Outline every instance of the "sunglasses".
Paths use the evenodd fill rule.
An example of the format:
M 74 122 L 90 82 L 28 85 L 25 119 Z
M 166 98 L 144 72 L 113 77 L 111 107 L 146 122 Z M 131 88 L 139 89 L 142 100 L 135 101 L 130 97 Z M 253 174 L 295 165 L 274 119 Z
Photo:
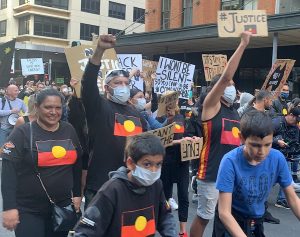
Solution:
M 123 77 L 127 77 L 128 79 L 129 75 L 129 72 L 126 71 L 121 69 L 117 69 L 115 70 L 111 70 L 106 73 L 106 78 L 113 77 L 121 76 Z

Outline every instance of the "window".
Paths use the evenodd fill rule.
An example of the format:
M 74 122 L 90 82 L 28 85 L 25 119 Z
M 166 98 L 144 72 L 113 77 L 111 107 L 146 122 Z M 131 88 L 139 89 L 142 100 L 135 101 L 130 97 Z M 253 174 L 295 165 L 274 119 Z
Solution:
M 31 16 L 26 16 L 24 17 L 19 18 L 19 30 L 18 34 L 20 35 L 29 34 L 30 17 Z
M 30 3 L 30 0 L 19 0 L 19 5 L 24 5 L 22 4 Z
M 121 19 L 125 20 L 126 5 L 113 2 L 109 1 L 109 17 L 118 18 L 116 19 Z
M 183 26 L 191 26 L 192 24 L 193 5 L 193 0 L 184 0 L 183 3 Z
M 99 26 L 86 24 L 80 23 L 80 38 L 81 40 L 85 40 L 92 41 L 92 33 L 96 33 L 94 34 L 99 35 Z
M 67 37 L 67 28 L 68 24 L 67 20 L 62 20 L 49 17 L 38 16 L 34 16 L 34 34 L 42 36 L 59 38 L 66 39 Z
M 6 30 L 7 22 L 5 19 L 4 21 L 0 21 L 0 37 L 6 36 Z
M 144 24 L 145 22 L 145 9 L 134 7 L 133 16 L 133 21 L 136 22 L 136 21 Z
M 68 10 L 68 4 L 69 0 L 35 0 L 35 4 L 44 6 L 56 8 Z
M 168 29 L 170 25 L 170 7 L 171 1 L 169 0 L 162 0 L 162 24 L 161 28 L 164 29 Z
M 221 5 L 221 9 L 224 10 L 241 10 L 244 8 L 241 8 L 243 5 L 244 0 L 222 0 Z
M 123 35 L 126 33 L 123 31 L 118 29 L 108 28 L 108 34 L 117 35 Z M 123 33 L 120 33 L 121 32 Z
M 283 0 L 281 1 L 280 2 L 279 12 L 281 13 L 287 13 L 291 12 L 300 11 L 300 1 L 298 0 Z
M 7 8 L 7 0 L 0 0 L 0 10 L 3 9 Z
M 81 0 L 81 11 L 91 13 L 100 15 L 100 0 Z

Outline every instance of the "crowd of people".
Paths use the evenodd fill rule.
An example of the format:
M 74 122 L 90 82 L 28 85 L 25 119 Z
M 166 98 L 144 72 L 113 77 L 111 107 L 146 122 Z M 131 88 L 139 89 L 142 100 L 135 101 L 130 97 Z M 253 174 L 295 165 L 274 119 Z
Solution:
M 212 236 L 219 237 L 233 236 L 264 237 L 263 222 L 280 223 L 268 210 L 268 197 L 273 186 L 277 183 L 281 186 L 275 206 L 291 210 L 300 221 L 300 200 L 295 191 L 300 191 L 299 169 L 300 151 L 300 98 L 291 99 L 289 84 L 284 84 L 278 99 L 269 91 L 259 90 L 252 94 L 248 92 L 241 93 L 236 90 L 233 78 L 245 50 L 250 42 L 251 33 L 245 31 L 241 36 L 241 41 L 222 74 L 214 77 L 207 88 L 199 95 L 190 93 L 188 99 L 166 107 L 165 116 L 157 117 L 159 96 L 152 91 L 144 91 L 130 87 L 130 73 L 121 69 L 107 71 L 105 78 L 104 95 L 99 93 L 97 79 L 104 51 L 114 47 L 116 40 L 113 35 L 102 35 L 81 79 L 81 99 L 66 85 L 59 86 L 41 82 L 35 84 L 29 81 L 22 89 L 12 82 L 6 89 L 2 98 L 0 138 L 2 166 L 3 227 L 14 231 L 17 237 L 52 237 L 67 236 L 69 232 L 78 237 L 123 236 L 154 236 L 157 231 L 164 236 L 202 236 L 209 221 L 214 220 Z M 197 141 L 202 136 L 204 141 L 199 160 L 181 161 L 181 145 L 182 141 Z M 165 148 L 158 137 L 146 132 L 175 123 L 173 144 Z M 64 210 L 71 206 L 71 213 L 77 218 L 73 226 L 58 222 L 53 212 L 56 206 Z M 198 204 L 195 217 L 189 231 L 187 227 L 190 183 L 192 187 L 193 198 Z M 70 86 L 75 88 L 79 78 L 71 78 Z M 173 183 L 177 183 L 177 199 L 173 194 Z M 174 210 L 178 210 L 178 225 L 174 217 Z

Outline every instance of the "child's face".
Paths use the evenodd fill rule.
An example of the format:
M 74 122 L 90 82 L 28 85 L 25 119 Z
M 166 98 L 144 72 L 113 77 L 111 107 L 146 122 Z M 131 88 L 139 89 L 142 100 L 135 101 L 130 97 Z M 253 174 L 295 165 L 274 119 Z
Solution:
M 139 161 L 138 159 L 137 165 L 152 172 L 156 172 L 157 171 L 161 168 L 163 161 L 163 156 L 161 155 L 153 155 L 155 156 L 149 155 L 144 155 Z M 133 160 L 129 157 L 127 160 L 127 166 L 130 171 L 134 170 L 136 165 Z
M 251 136 L 244 140 L 242 136 L 241 139 L 244 145 L 244 153 L 247 158 L 248 161 L 260 162 L 264 160 L 266 158 L 270 151 L 272 145 L 273 135 L 270 135 L 266 136 L 262 139 L 258 137 L 254 136 Z

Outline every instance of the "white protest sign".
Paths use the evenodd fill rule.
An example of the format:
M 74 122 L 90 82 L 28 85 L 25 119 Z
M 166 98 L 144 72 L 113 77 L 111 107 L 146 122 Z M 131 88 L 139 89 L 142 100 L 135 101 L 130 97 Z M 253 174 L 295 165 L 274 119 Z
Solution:
M 159 137 L 161 140 L 162 144 L 166 147 L 172 145 L 173 139 L 174 137 L 175 123 L 170 124 L 162 128 L 157 129 L 146 132 L 146 133 L 150 133 L 155 135 Z
M 186 141 L 188 140 L 183 141 L 180 143 L 181 147 L 181 161 L 186 161 L 200 158 L 200 154 L 202 149 L 203 143 L 203 139 L 202 137 L 194 141 Z
M 213 77 L 219 74 L 222 74 L 226 66 L 227 62 L 227 55 L 217 54 L 202 54 L 202 60 L 204 69 L 205 77 L 206 81 L 211 81 Z
M 191 85 L 193 81 L 193 77 L 195 68 L 195 65 L 163 57 L 160 57 L 156 72 L 156 78 L 154 82 L 154 92 L 158 94 L 163 94 L 167 91 L 180 91 L 180 98 L 188 99 L 189 92 L 191 89 Z
M 22 75 L 26 76 L 29 75 L 40 74 L 44 74 L 44 67 L 42 58 L 29 58 L 27 59 L 21 59 Z
M 135 68 L 141 70 L 142 70 L 142 54 L 117 54 L 117 55 L 119 62 L 121 68 L 127 71 L 132 71 L 130 70 Z
M 267 37 L 268 35 L 267 15 L 265 10 L 229 10 L 227 11 L 218 11 L 217 15 L 218 21 L 218 33 L 219 37 L 240 37 L 240 34 L 244 31 L 251 31 L 253 36 L 260 36 Z

